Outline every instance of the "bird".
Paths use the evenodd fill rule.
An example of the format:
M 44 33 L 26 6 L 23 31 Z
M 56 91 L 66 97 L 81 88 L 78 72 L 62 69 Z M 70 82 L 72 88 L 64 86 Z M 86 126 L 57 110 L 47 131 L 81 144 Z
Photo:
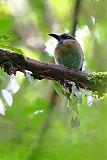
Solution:
M 47 34 L 51 36 L 54 38 L 58 41 L 58 43 L 55 48 L 54 53 L 55 60 L 56 64 L 62 65 L 69 68 L 79 70 L 81 71 L 82 69 L 84 58 L 82 49 L 80 45 L 76 39 L 71 35 L 65 33 L 60 35 L 54 34 L 49 34 L 51 33 Z
M 48 35 L 54 38 L 58 41 L 58 43 L 55 48 L 54 52 L 54 56 L 56 64 L 61 65 L 65 67 L 69 67 L 68 68 L 77 70 L 82 71 L 83 64 L 84 58 L 83 52 L 81 47 L 77 40 L 71 35 L 64 33 L 60 35 L 54 34 L 49 33 Z M 71 93 L 71 91 L 73 89 L 69 89 Z M 65 84 L 67 83 L 63 83 Z M 64 85 L 66 86 L 68 85 Z

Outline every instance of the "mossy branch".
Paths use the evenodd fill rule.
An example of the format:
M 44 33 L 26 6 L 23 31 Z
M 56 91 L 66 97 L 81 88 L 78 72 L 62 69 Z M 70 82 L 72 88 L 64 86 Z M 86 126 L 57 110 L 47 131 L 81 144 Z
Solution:
M 76 83 L 79 87 L 92 91 L 95 94 L 99 96 L 103 96 L 103 94 L 107 92 L 106 90 L 107 86 L 107 72 L 89 73 L 82 71 L 78 71 L 73 69 L 69 69 L 65 67 L 50 63 L 42 62 L 37 61 L 29 58 L 25 58 L 23 55 L 8 51 L 9 50 L 0 49 L 0 67 L 4 68 L 4 71 L 8 74 L 10 75 L 13 74 L 15 75 L 17 71 L 20 71 L 24 73 L 25 75 L 25 70 L 28 70 L 32 72 L 32 76 L 36 79 L 43 80 L 41 79 L 46 79 L 60 81 L 65 81 L 67 82 L 72 81 Z

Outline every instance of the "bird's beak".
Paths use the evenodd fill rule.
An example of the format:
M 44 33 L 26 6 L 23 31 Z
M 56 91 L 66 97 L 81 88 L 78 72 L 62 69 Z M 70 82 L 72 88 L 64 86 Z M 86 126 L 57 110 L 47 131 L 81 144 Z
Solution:
M 53 37 L 59 41 L 61 40 L 61 37 L 59 35 L 53 34 L 47 34 Z

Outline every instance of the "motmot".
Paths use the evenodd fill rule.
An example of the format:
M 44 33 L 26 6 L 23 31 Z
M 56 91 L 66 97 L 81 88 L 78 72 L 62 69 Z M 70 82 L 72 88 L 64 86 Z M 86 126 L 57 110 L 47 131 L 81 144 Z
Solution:
M 66 67 L 78 70 L 82 70 L 83 63 L 84 59 L 83 52 L 80 45 L 76 39 L 72 36 L 64 33 L 64 34 L 59 35 L 55 34 L 48 34 L 51 36 L 55 38 L 56 40 L 57 38 L 58 44 L 56 46 L 54 53 L 55 61 L 57 64 L 62 65 Z
M 84 57 L 82 49 L 80 45 L 76 39 L 72 36 L 68 34 L 65 33 L 60 35 L 54 34 L 48 34 L 51 36 L 55 38 L 58 42 L 54 51 L 55 62 L 60 65 L 62 65 L 69 68 L 79 70 L 81 71 L 83 66 Z

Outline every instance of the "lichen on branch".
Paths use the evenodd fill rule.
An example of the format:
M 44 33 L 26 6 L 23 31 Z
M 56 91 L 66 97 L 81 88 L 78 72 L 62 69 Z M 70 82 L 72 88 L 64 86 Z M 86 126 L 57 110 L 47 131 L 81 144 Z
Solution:
M 91 90 L 95 95 L 98 95 L 98 97 L 101 97 L 105 94 L 103 93 L 107 93 L 107 72 L 96 72 L 98 73 L 94 72 L 91 74 L 93 76 L 89 77 L 89 80 L 91 87 L 92 85 Z

